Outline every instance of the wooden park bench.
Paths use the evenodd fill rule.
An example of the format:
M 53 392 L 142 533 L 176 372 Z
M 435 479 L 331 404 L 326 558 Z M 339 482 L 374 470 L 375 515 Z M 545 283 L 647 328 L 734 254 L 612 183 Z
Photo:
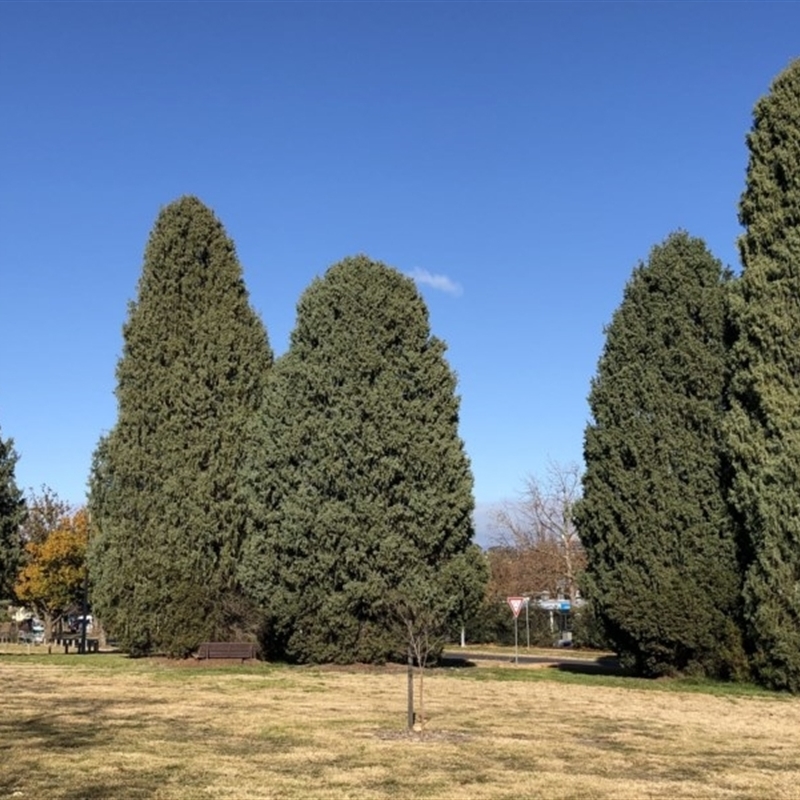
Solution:
M 256 658 L 257 652 L 256 644 L 244 642 L 204 642 L 199 645 L 196 657 L 201 660 L 210 659 L 239 659 L 243 661 Z

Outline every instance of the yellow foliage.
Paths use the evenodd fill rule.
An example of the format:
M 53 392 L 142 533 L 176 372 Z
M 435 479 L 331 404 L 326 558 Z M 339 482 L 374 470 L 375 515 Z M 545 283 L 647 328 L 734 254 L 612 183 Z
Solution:
M 80 597 L 86 574 L 86 554 L 89 537 L 89 519 L 85 509 L 80 509 L 72 515 L 65 515 L 42 543 L 29 542 L 26 546 L 27 563 L 19 572 L 15 589 L 16 596 L 23 602 L 31 605 L 40 613 L 56 616 L 62 613 Z

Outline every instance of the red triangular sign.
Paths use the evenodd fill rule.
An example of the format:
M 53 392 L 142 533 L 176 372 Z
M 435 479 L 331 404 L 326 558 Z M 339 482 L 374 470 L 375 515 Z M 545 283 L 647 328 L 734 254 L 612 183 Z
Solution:
M 521 597 L 507 597 L 507 601 L 512 611 L 515 618 L 517 618 L 520 612 L 524 605 L 525 598 Z

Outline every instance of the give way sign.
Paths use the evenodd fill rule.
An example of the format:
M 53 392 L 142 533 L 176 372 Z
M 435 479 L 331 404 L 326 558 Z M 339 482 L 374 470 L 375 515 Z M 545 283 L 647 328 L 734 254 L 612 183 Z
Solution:
M 525 602 L 525 598 L 516 596 L 518 597 L 507 597 L 507 602 L 511 609 L 513 613 L 515 619 L 518 617 L 520 612 L 523 607 Z

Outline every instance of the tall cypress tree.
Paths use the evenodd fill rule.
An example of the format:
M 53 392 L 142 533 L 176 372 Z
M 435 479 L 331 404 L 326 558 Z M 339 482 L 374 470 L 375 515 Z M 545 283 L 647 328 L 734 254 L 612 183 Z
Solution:
M 16 485 L 15 476 L 15 468 L 18 458 L 12 439 L 3 440 L 0 434 L 0 599 L 9 599 L 17 574 L 21 552 L 20 526 L 25 516 L 25 503 L 23 495 Z
M 726 376 L 725 297 L 728 274 L 700 240 L 678 232 L 652 250 L 648 263 L 636 268 L 606 334 L 606 341 L 589 397 L 593 422 L 586 427 L 583 496 L 577 508 L 577 527 L 588 558 L 584 587 L 610 638 L 627 664 L 643 674 L 658 675 L 687 670 L 721 677 L 742 671 L 745 663 L 737 621 L 740 581 L 734 537 L 722 490 L 722 415 Z
M 94 604 L 109 631 L 132 653 L 164 652 L 180 656 L 208 637 L 230 637 L 232 620 L 241 609 L 236 573 L 240 548 L 250 514 L 240 483 L 247 433 L 261 404 L 272 355 L 264 326 L 251 308 L 234 247 L 216 216 L 195 197 L 183 197 L 162 210 L 147 244 L 137 300 L 131 304 L 124 332 L 124 350 L 117 369 L 118 418 L 115 427 L 102 439 L 95 454 L 91 485 L 92 520 L 99 531 L 92 548 L 91 569 Z
M 472 474 L 458 431 L 459 407 L 455 378 L 444 357 L 445 345 L 430 333 L 427 310 L 412 281 L 387 266 L 359 256 L 334 265 L 308 288 L 301 299 L 289 350 L 273 368 L 264 432 L 268 445 L 258 454 L 252 488 L 263 504 L 263 530 L 249 541 L 242 565 L 242 580 L 267 613 L 266 644 L 272 654 L 303 662 L 384 661 L 403 648 L 396 625 L 401 606 L 437 608 L 441 619 L 467 614 L 480 598 L 485 575 L 482 557 L 472 543 Z
M 758 680 L 771 687 L 800 691 L 800 60 L 795 60 L 774 82 L 769 93 L 755 105 L 753 125 L 747 139 L 750 154 L 745 189 L 740 204 L 740 220 L 746 231 L 739 241 L 743 269 L 734 298 L 732 314 L 735 332 L 729 437 L 733 476 L 730 498 L 742 528 L 747 566 L 744 594 L 746 618 L 754 668 Z

